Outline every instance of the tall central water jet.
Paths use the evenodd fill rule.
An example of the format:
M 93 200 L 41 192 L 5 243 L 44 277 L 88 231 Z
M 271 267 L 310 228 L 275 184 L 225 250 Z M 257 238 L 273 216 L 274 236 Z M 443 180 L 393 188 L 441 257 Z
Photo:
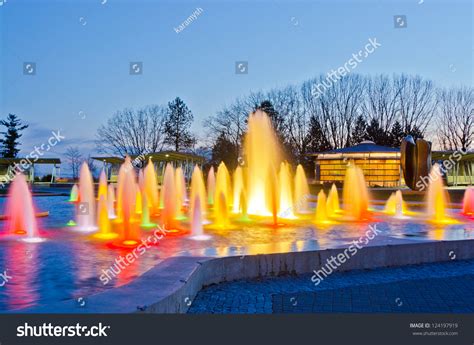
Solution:
M 6 206 L 7 232 L 17 235 L 26 235 L 25 241 L 33 241 L 38 238 L 38 231 L 35 213 L 31 193 L 28 187 L 25 176 L 19 172 L 14 178 L 9 191 Z
M 247 196 L 248 214 L 272 216 L 272 196 L 276 192 L 268 189 L 269 185 L 274 187 L 274 184 L 268 184 L 266 181 L 271 174 L 273 168 L 275 171 L 280 162 L 280 146 L 274 132 L 270 118 L 262 111 L 259 110 L 249 116 L 248 123 L 248 130 L 245 139 L 245 157 L 247 169 Z

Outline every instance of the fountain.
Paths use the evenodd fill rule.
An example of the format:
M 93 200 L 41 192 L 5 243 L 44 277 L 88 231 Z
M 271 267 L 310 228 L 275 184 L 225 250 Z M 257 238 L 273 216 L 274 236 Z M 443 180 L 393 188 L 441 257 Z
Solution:
M 111 239 L 117 237 L 117 234 L 112 231 L 111 225 L 109 217 L 109 212 L 106 197 L 103 195 L 101 195 L 98 202 L 98 212 L 97 223 L 99 228 L 99 232 L 94 235 L 96 237 L 102 239 Z
M 136 181 L 136 177 L 134 169 L 131 163 L 131 159 L 127 156 L 119 171 L 117 194 L 117 200 L 116 211 L 117 217 L 114 222 L 114 224 L 118 229 L 120 244 L 127 246 L 133 246 L 137 244 L 140 238 L 139 231 L 139 222 L 136 216 L 136 192 L 138 188 Z
M 328 223 L 329 219 L 327 209 L 327 201 L 326 196 L 323 190 L 320 190 L 317 197 L 317 202 L 315 219 L 316 223 Z
M 216 184 L 216 179 L 213 166 L 212 165 L 208 173 L 207 180 L 207 187 L 208 203 L 209 205 L 213 205 L 214 203 L 214 199 Z
M 167 229 L 174 229 L 176 226 L 176 219 L 177 201 L 177 197 L 175 189 L 174 172 L 173 166 L 169 162 L 166 166 L 163 181 L 162 198 L 163 196 L 163 208 L 161 214 L 162 219 L 161 219 L 163 226 Z
M 307 180 L 306 175 L 303 168 L 301 164 L 299 164 L 296 169 L 295 180 L 294 199 L 295 197 L 295 209 L 296 213 L 302 214 L 306 214 L 310 213 L 309 205 L 309 201 L 308 199 L 310 194 Z
M 187 198 L 186 191 L 186 185 L 183 170 L 181 167 L 177 167 L 175 173 L 175 181 L 176 187 L 175 185 L 176 193 L 176 210 L 177 218 L 180 219 L 185 219 L 186 217 L 184 213 L 183 206 L 185 206 Z
M 235 171 L 233 177 L 234 175 L 233 182 L 234 182 L 233 187 L 233 207 L 232 209 L 233 213 L 245 213 L 245 212 L 242 206 L 242 196 L 245 192 L 244 188 L 243 175 L 242 167 L 238 166 Z
M 278 185 L 271 182 L 267 183 L 269 178 L 280 162 L 280 146 L 272 126 L 271 120 L 266 113 L 259 110 L 249 115 L 248 122 L 248 129 L 245 137 L 244 148 L 246 158 L 247 206 L 249 215 L 273 216 L 275 219 L 274 204 L 276 191 L 274 190 Z M 273 188 L 272 190 L 267 188 Z
M 469 216 L 474 216 L 474 188 L 470 186 L 466 190 L 464 194 L 463 200 L 463 204 L 462 213 Z
M 97 230 L 95 222 L 95 201 L 93 181 L 92 175 L 91 175 L 88 164 L 84 162 L 81 167 L 80 171 L 79 180 L 79 203 L 76 211 L 77 227 L 78 230 L 88 232 Z
M 208 235 L 205 235 L 203 231 L 202 216 L 201 205 L 201 200 L 199 196 L 196 196 L 196 197 L 193 203 L 194 206 L 192 215 L 191 216 L 191 229 L 192 235 L 190 238 L 194 240 L 200 240 L 198 241 L 208 240 L 212 237 Z
M 295 219 L 292 192 L 291 188 L 292 184 L 291 181 L 292 181 L 289 163 L 283 162 L 280 164 L 279 181 L 279 217 L 287 219 Z
M 42 241 L 39 235 L 35 212 L 33 204 L 32 196 L 24 175 L 19 172 L 14 178 L 9 190 L 6 206 L 5 218 L 7 222 L 6 226 L 7 232 L 13 235 L 19 235 L 24 236 L 23 240 L 27 242 L 38 242 Z
M 395 191 L 397 192 L 392 193 L 386 203 L 384 210 L 384 212 L 390 215 L 392 215 L 396 218 L 404 218 L 404 214 L 406 213 L 407 209 L 405 202 L 403 200 L 402 194 L 400 190 Z
M 155 213 L 159 212 L 159 199 L 157 179 L 154 165 L 150 157 L 148 163 L 144 170 L 144 189 L 150 209 Z
M 329 192 L 327 200 L 327 213 L 332 216 L 340 212 L 341 211 L 339 203 L 339 196 L 337 188 L 335 184 L 333 183 Z
M 199 197 L 200 203 L 200 207 L 202 215 L 206 215 L 206 193 L 203 176 L 201 169 L 196 165 L 195 166 L 193 172 L 191 181 L 190 206 L 190 214 L 192 215 L 194 212 L 194 203 L 197 197 Z
M 227 205 L 220 205 L 217 207 L 214 205 L 215 213 L 218 212 L 217 209 L 226 206 L 226 208 L 230 207 L 232 200 L 231 202 L 232 189 L 231 185 L 230 176 L 226 166 L 222 161 L 218 167 L 216 178 L 214 198 L 214 203 L 215 205 L 219 201 L 222 194 L 225 201 Z
M 77 184 L 74 184 L 71 190 L 70 195 L 69 202 L 78 202 L 79 198 L 79 192 Z
M 450 220 L 446 213 L 449 198 L 446 191 L 445 191 L 440 168 L 439 164 L 434 164 L 430 171 L 427 195 L 427 207 L 426 211 L 428 218 L 434 222 L 439 223 L 449 223 Z
M 343 209 L 345 217 L 349 220 L 356 221 L 361 221 L 366 220 L 370 217 L 369 206 L 369 199 L 367 187 L 362 169 L 354 164 L 349 164 L 348 168 L 347 168 L 344 182 L 343 195 Z
M 101 196 L 104 196 L 105 200 L 107 197 L 108 186 L 107 183 L 107 178 L 104 170 L 102 170 L 99 179 L 99 183 L 97 200 L 100 200 Z
M 108 188 L 107 197 L 107 201 L 108 213 L 109 219 L 114 219 L 116 218 L 115 209 L 115 189 L 113 185 L 111 184 L 109 184 Z

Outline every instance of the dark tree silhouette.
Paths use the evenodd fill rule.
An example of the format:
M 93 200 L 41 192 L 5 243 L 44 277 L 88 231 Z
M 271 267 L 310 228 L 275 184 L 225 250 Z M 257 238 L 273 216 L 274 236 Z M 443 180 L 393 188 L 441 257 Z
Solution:
M 180 150 L 192 148 L 196 140 L 190 132 L 189 129 L 193 121 L 193 115 L 185 103 L 178 97 L 176 99 L 168 103 L 168 110 L 164 128 L 165 136 L 165 144 L 171 145 L 176 152 L 179 152 Z
M 219 162 L 224 162 L 227 167 L 232 171 L 237 167 L 239 150 L 237 146 L 230 140 L 226 137 L 225 133 L 222 132 L 218 137 L 214 144 L 212 148 L 212 158 L 211 163 L 216 166 L 221 163 Z
M 396 147 L 400 147 L 402 140 L 405 136 L 405 134 L 401 125 L 400 122 L 396 121 L 393 125 L 390 132 L 391 141 L 391 145 L 389 146 Z
M 367 124 L 365 118 L 361 115 L 359 115 L 356 120 L 353 131 L 352 132 L 352 144 L 358 144 L 367 139 Z
M 326 135 L 324 132 L 322 127 L 316 117 L 312 116 L 310 119 L 310 124 L 308 133 L 309 141 L 308 148 L 308 152 L 314 153 L 326 151 L 332 149 L 332 148 Z
M 2 157 L 9 158 L 16 158 L 20 150 L 18 148 L 20 144 L 19 139 L 22 135 L 20 132 L 29 127 L 27 125 L 22 123 L 22 121 L 14 114 L 9 114 L 6 120 L 1 120 L 0 125 L 6 127 L 6 131 L 0 133 L 4 135 L 4 139 L 0 139 L 1 147 L 1 153 Z

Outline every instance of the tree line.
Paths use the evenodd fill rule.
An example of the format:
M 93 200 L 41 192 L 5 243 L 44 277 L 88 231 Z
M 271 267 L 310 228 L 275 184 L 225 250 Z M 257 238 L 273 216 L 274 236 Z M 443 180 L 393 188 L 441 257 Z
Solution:
M 315 87 L 327 77 L 322 74 L 317 77 L 299 84 L 271 90 L 267 92 L 250 92 L 247 96 L 236 99 L 232 104 L 224 107 L 214 115 L 206 119 L 205 125 L 212 150 L 212 161 L 216 163 L 223 161 L 231 167 L 235 166 L 242 149 L 243 137 L 246 130 L 248 113 L 260 109 L 267 112 L 282 143 L 287 157 L 293 163 L 300 163 L 310 168 L 313 164 L 307 154 L 351 146 L 368 139 L 380 145 L 399 147 L 403 137 L 410 135 L 415 138 L 427 138 L 444 150 L 470 149 L 474 139 L 474 92 L 472 87 L 437 88 L 431 80 L 418 76 L 400 75 L 389 76 L 385 75 L 367 76 L 352 74 L 342 77 L 323 93 L 315 95 Z

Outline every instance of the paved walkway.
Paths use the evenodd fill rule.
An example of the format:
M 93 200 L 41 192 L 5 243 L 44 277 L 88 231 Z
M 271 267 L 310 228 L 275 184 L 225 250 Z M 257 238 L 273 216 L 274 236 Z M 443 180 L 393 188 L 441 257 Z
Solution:
M 310 275 L 277 277 L 255 280 L 244 280 L 213 285 L 201 290 L 190 307 L 189 313 L 305 313 L 328 312 L 421 312 L 434 313 L 438 312 L 465 313 L 474 313 L 474 260 L 467 261 L 453 261 L 445 263 L 427 264 L 397 268 L 387 268 L 333 273 L 317 286 L 312 283 Z

